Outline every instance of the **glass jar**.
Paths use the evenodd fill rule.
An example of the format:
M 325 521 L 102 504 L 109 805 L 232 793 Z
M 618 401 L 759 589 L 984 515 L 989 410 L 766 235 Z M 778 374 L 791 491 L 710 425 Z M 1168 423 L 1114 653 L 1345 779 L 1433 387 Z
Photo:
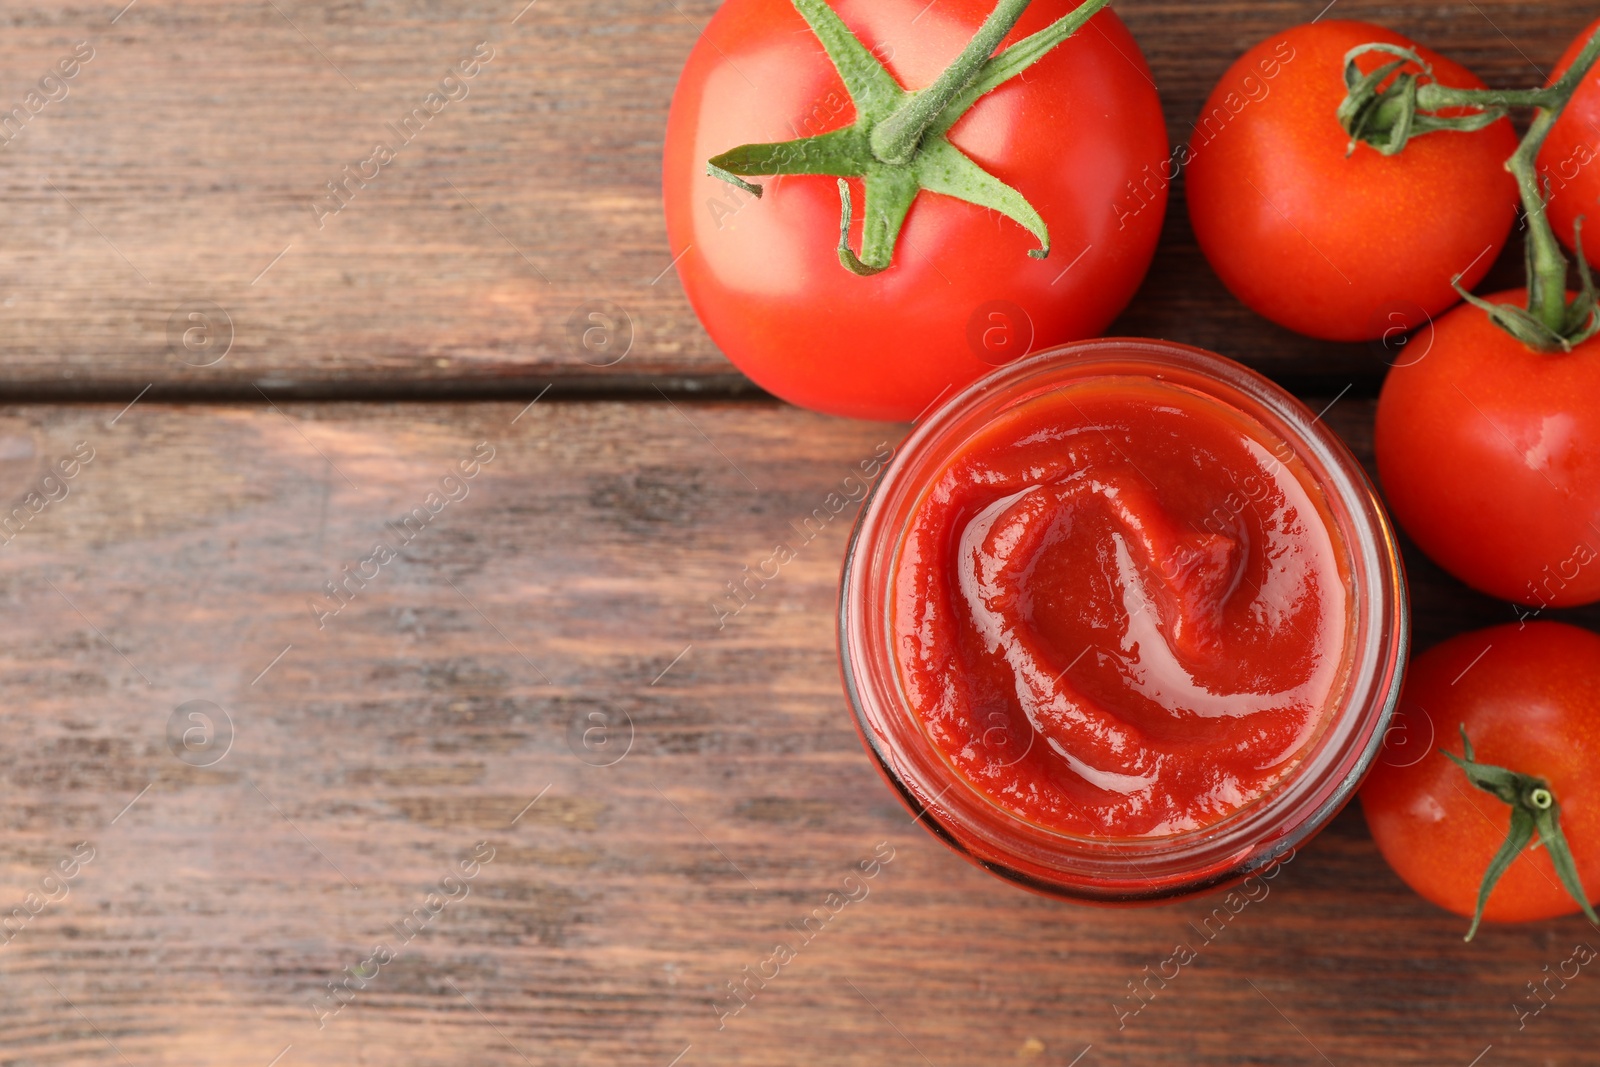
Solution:
M 1009 881 L 1050 896 L 1101 904 L 1134 904 L 1173 900 L 1229 885 L 1279 860 L 1322 828 L 1351 797 L 1377 754 L 1399 697 L 1409 639 L 1408 597 L 1394 533 L 1371 482 L 1343 442 L 1297 400 L 1261 376 L 1223 357 L 1179 344 L 1150 340 L 1110 339 L 1073 344 L 1041 353 L 991 373 L 929 415 L 905 440 L 862 509 L 846 557 L 842 583 L 839 639 L 844 682 L 863 742 L 917 821 L 970 861 Z M 1076 836 L 1037 824 L 1000 805 L 961 775 L 930 739 L 905 694 L 893 652 L 893 584 L 905 532 L 925 490 L 964 444 L 1002 413 L 1057 389 L 1104 376 L 1154 378 L 1195 392 L 1254 420 L 1293 449 L 1342 540 L 1347 630 L 1344 668 L 1323 709 L 1322 728 L 1268 791 L 1209 825 L 1164 836 L 1116 838 Z

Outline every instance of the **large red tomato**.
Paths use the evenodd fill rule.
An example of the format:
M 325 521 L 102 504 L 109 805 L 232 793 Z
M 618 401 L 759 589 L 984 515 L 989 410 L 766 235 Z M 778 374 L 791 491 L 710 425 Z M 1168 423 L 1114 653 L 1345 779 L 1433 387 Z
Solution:
M 949 131 L 948 142 L 1031 203 L 1050 230 L 1050 256 L 1029 258 L 1038 243 L 1023 227 L 993 211 L 924 189 L 914 200 L 888 269 L 866 278 L 843 269 L 837 252 L 842 206 L 837 178 L 812 173 L 762 180 L 761 198 L 707 175 L 707 161 L 740 145 L 822 134 L 854 124 L 858 113 L 841 77 L 790 0 L 727 0 L 709 23 L 688 59 L 673 101 L 663 160 L 668 241 L 688 297 L 715 343 L 755 382 L 784 399 L 818 410 L 865 418 L 906 419 L 985 372 L 1028 351 L 1099 334 L 1129 301 L 1148 267 L 1162 225 L 1170 167 L 1163 117 L 1150 73 L 1132 36 L 1115 16 L 1104 11 L 1020 76 L 981 98 Z M 906 90 L 926 88 L 956 58 L 995 6 L 991 0 L 833 0 L 832 9 Z M 1001 47 L 1047 26 L 1079 6 L 1071 0 L 1035 0 Z M 851 246 L 860 249 L 863 182 L 851 180 L 856 223 Z
M 1551 129 L 1538 155 L 1538 167 L 1549 183 L 1548 218 L 1557 236 L 1570 249 L 1574 248 L 1575 223 L 1582 216 L 1589 227 L 1600 221 L 1600 65 L 1586 76 Z M 1598 19 L 1574 40 L 1551 74 L 1551 83 L 1560 78 L 1600 26 Z M 1585 257 L 1591 264 L 1600 264 L 1600 233 L 1593 229 L 1585 235 Z
M 1407 347 L 1407 361 L 1391 369 L 1381 391 L 1376 420 L 1376 456 L 1383 490 L 1397 521 L 1429 557 L 1469 585 L 1491 595 L 1539 607 L 1580 605 L 1600 599 L 1600 338 L 1590 340 L 1569 353 L 1536 353 L 1493 324 L 1482 310 L 1466 304 L 1445 315 Z M 1525 304 L 1522 290 L 1489 296 L 1491 302 Z
M 1196 123 L 1185 184 L 1191 220 L 1202 250 L 1226 286 L 1252 310 L 1297 332 L 1328 340 L 1362 341 L 1416 326 L 1459 301 L 1450 279 L 1460 272 L 1468 289 L 1484 276 L 1508 237 L 1518 201 L 1518 188 L 1502 164 L 1517 148 L 1517 137 L 1504 119 L 1476 132 L 1438 132 L 1414 138 L 1398 155 L 1385 156 L 1363 142 L 1352 152 L 1337 113 L 1346 93 L 1343 71 L 1347 52 L 1365 43 L 1388 43 L 1413 49 L 1429 63 L 1439 84 L 1460 88 L 1484 88 L 1471 72 L 1387 29 L 1362 22 L 1330 20 L 1295 27 L 1264 41 L 1245 53 L 1221 79 Z M 1357 62 L 1368 73 L 1393 57 L 1367 55 Z
M 1434 903 L 1464 916 L 1473 916 L 1484 872 L 1508 835 L 1512 806 L 1474 786 L 1461 769 L 1438 750 L 1464 755 L 1461 726 L 1472 744 L 1476 761 L 1540 780 L 1558 806 L 1559 826 L 1587 895 L 1600 891 L 1600 635 L 1564 624 L 1537 622 L 1526 625 L 1511 624 L 1453 638 L 1415 658 L 1408 671 L 1400 710 L 1386 738 L 1385 748 L 1361 791 L 1361 803 L 1374 840 L 1390 865 L 1415 891 Z M 1580 910 L 1551 863 L 1548 847 L 1522 849 L 1488 897 L 1484 918 L 1494 921 L 1520 921 L 1554 917 Z

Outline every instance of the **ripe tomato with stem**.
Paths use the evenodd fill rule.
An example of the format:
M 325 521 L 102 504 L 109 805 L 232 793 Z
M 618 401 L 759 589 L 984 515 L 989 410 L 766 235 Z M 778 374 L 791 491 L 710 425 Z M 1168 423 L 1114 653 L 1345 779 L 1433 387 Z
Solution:
M 987 371 L 1028 351 L 1099 334 L 1131 299 L 1153 255 L 1165 208 L 1165 186 L 1132 199 L 1133 185 L 1168 162 L 1165 125 L 1153 81 L 1133 38 L 1102 0 L 832 0 L 726 0 L 706 27 L 680 78 L 667 128 L 663 187 L 668 237 L 686 294 L 710 336 L 739 369 L 780 398 L 825 412 L 877 419 L 908 419 Z
M 1401 155 L 1350 134 L 1340 108 L 1354 85 L 1398 83 L 1424 76 L 1439 85 L 1478 90 L 1484 86 L 1470 71 L 1382 27 L 1357 21 L 1325 20 L 1284 30 L 1248 50 L 1220 80 L 1202 111 L 1189 146 L 1186 195 L 1195 235 L 1212 267 L 1231 292 L 1254 311 L 1296 332 L 1327 340 L 1364 341 L 1418 326 L 1460 300 L 1451 279 L 1464 272 L 1469 286 L 1486 274 L 1509 235 L 1515 216 L 1517 186 L 1500 166 L 1517 144 L 1511 124 L 1499 116 L 1453 136 L 1423 138 Z M 1367 44 L 1395 50 L 1352 53 Z
M 1562 623 L 1534 622 L 1501 626 L 1455 637 L 1414 658 L 1407 673 L 1400 709 L 1389 733 L 1404 741 L 1387 747 L 1360 792 L 1361 805 L 1374 840 L 1391 867 L 1414 890 L 1437 905 L 1474 920 L 1466 936 L 1470 941 L 1481 919 L 1506 923 L 1551 918 L 1580 911 L 1599 925 L 1588 894 L 1600 887 L 1600 676 L 1600 634 Z

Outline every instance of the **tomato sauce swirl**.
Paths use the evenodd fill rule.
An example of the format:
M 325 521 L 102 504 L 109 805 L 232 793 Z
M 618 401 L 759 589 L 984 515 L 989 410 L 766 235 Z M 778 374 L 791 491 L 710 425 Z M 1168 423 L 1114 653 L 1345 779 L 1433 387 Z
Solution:
M 1264 796 L 1291 770 L 1323 724 L 1345 670 L 1349 592 L 1345 547 L 1309 474 L 1289 446 L 1248 415 L 1220 401 L 1158 379 L 1106 375 L 1047 392 L 1003 413 L 946 462 L 915 506 L 893 574 L 892 629 L 899 677 L 910 706 L 931 742 L 958 774 L 995 804 L 1047 829 L 1087 837 L 1151 837 L 1204 828 Z

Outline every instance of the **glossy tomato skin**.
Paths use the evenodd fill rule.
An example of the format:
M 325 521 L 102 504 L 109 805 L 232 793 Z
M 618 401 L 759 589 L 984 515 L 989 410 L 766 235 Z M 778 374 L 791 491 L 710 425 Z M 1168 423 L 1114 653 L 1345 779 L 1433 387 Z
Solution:
M 1505 242 L 1515 217 L 1518 189 L 1502 164 L 1517 148 L 1517 137 L 1506 120 L 1474 133 L 1439 133 L 1414 139 L 1397 156 L 1385 157 L 1364 143 L 1347 156 L 1349 139 L 1336 117 L 1344 96 L 1343 63 L 1347 51 L 1364 43 L 1383 42 L 1414 48 L 1431 63 L 1440 83 L 1461 88 L 1484 88 L 1471 72 L 1389 30 L 1362 22 L 1329 20 L 1289 29 L 1248 50 L 1221 79 L 1202 112 L 1189 147 L 1186 193 L 1191 220 L 1202 250 L 1228 289 L 1255 312 L 1296 332 L 1328 340 L 1357 341 L 1416 326 L 1459 301 L 1450 279 L 1460 271 L 1468 288 L 1484 276 Z M 1369 71 L 1381 61 L 1361 60 Z
M 890 269 L 868 279 L 851 274 L 837 260 L 840 200 L 835 177 L 753 178 L 766 191 L 759 200 L 705 175 L 706 159 L 741 144 L 820 134 L 855 122 L 855 110 L 836 71 L 789 0 L 726 0 L 689 56 L 673 102 L 664 156 L 664 198 L 669 240 L 687 296 L 712 338 L 741 371 L 779 397 L 815 410 L 866 418 L 907 420 L 997 365 L 1034 350 L 1099 334 L 1131 299 L 1153 256 L 1166 205 L 1167 139 L 1158 99 L 1140 50 L 1116 15 L 1104 11 L 1023 75 L 980 100 L 950 131 L 950 142 L 1030 200 L 1050 228 L 1052 252 L 1044 261 L 1026 255 L 1036 244 L 1021 226 L 972 204 L 925 192 L 913 204 Z M 906 88 L 926 88 L 958 54 L 995 5 L 986 0 L 835 0 L 831 7 Z M 1038 30 L 1077 7 L 1075 0 L 1036 0 L 1005 43 Z M 861 183 L 852 181 L 856 206 L 853 248 L 860 249 Z
M 1585 77 L 1548 135 L 1537 159 L 1540 172 L 1548 179 L 1550 189 L 1547 214 L 1554 231 L 1569 250 L 1574 249 L 1575 223 L 1580 216 L 1584 217 L 1586 258 L 1592 264 L 1600 264 L 1600 234 L 1595 228 L 1600 221 L 1600 64 Z M 1551 74 L 1551 81 L 1559 79 L 1600 26 L 1598 19 L 1574 40 Z
M 1568 354 L 1534 353 L 1491 323 L 1482 311 L 1463 304 L 1414 337 L 1404 363 L 1390 370 L 1381 392 L 1376 417 L 1376 454 L 1381 484 L 1396 520 L 1431 559 L 1471 586 L 1490 595 L 1538 607 L 1581 605 L 1600 599 L 1600 339 L 1591 340 Z M 1487 298 L 1496 303 L 1524 303 L 1523 291 L 1508 291 Z
M 1484 870 L 1503 842 L 1509 826 L 1510 806 L 1471 785 L 1462 770 L 1439 753 L 1440 746 L 1462 755 L 1459 727 L 1464 723 L 1478 762 L 1544 778 L 1560 804 L 1560 821 L 1584 886 L 1592 900 L 1600 890 L 1600 635 L 1558 622 L 1514 623 L 1452 638 L 1412 660 L 1400 707 L 1378 762 L 1361 790 L 1361 804 L 1374 841 L 1394 871 L 1424 898 L 1459 915 L 1472 916 Z M 1544 850 L 1525 850 L 1501 878 L 1486 904 L 1485 919 L 1514 922 L 1566 915 L 1580 910 L 1561 885 Z

